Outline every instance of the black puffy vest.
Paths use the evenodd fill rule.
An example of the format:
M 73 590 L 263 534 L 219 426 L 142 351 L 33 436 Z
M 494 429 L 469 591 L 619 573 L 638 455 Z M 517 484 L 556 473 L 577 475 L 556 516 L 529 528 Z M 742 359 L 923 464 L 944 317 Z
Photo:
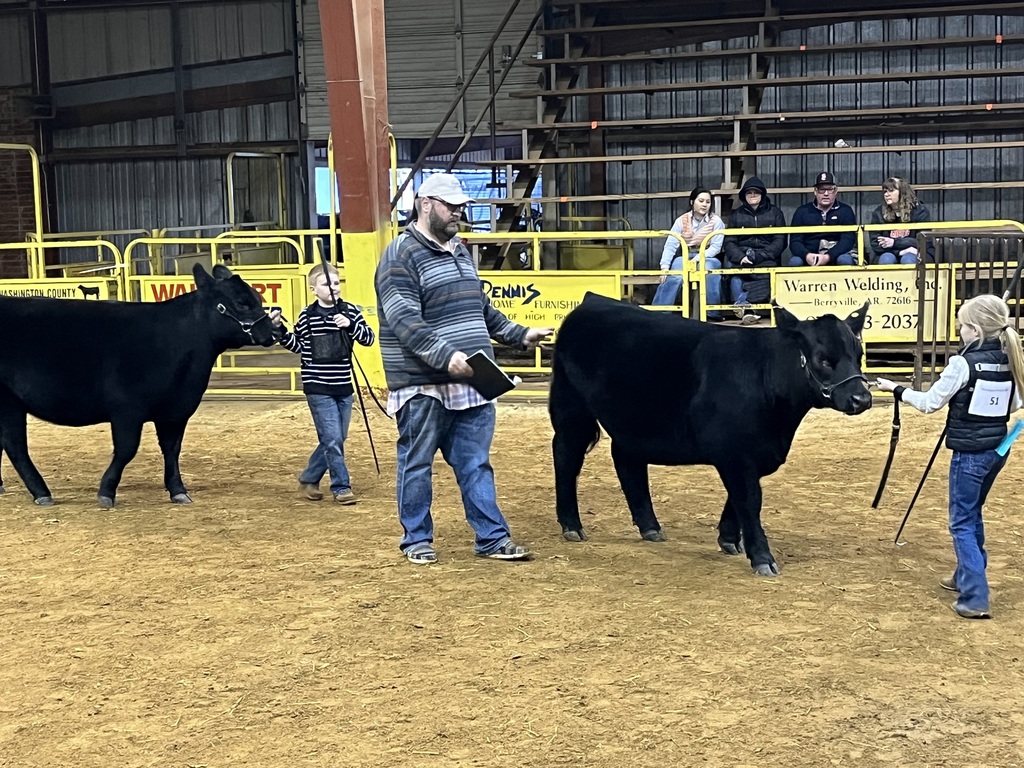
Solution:
M 1014 384 L 1007 357 L 998 339 L 990 339 L 962 354 L 970 369 L 970 378 L 967 384 L 954 395 L 949 404 L 946 445 L 951 450 L 965 452 L 978 452 L 995 449 L 1007 434 L 1007 426 L 1014 397 Z

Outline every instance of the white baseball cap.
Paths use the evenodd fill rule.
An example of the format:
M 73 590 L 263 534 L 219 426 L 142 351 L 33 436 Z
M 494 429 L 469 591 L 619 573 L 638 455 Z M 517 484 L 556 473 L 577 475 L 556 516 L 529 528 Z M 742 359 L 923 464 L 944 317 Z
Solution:
M 476 200 L 466 195 L 457 177 L 447 173 L 435 173 L 429 177 L 421 184 L 416 196 L 422 198 L 426 197 L 439 199 L 446 203 L 456 206 L 463 205 Z

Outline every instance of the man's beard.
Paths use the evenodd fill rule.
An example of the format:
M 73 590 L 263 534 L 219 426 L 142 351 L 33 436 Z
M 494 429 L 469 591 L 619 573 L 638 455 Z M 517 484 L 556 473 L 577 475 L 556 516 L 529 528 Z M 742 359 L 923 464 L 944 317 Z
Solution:
M 443 219 L 437 215 L 435 211 L 431 210 L 428 221 L 431 234 L 438 242 L 444 243 L 452 239 L 458 231 L 458 223 Z

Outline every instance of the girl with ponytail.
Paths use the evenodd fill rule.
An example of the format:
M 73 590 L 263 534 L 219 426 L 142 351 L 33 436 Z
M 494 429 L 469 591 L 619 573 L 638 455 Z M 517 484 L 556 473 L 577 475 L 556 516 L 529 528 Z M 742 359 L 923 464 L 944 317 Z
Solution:
M 996 477 L 1005 464 L 1007 456 L 996 451 L 1006 436 L 1010 415 L 1022 406 L 1021 394 L 1024 389 L 1024 355 L 1020 338 L 1012 325 L 1007 304 L 998 296 L 986 294 L 965 301 L 957 313 L 958 330 L 963 344 L 958 354 L 951 357 L 937 382 L 926 392 L 914 390 L 880 377 L 878 386 L 923 413 L 932 413 L 949 403 L 946 431 L 946 446 L 952 450 L 949 478 L 949 528 L 957 561 L 955 573 L 939 582 L 941 587 L 960 594 L 951 607 L 961 617 L 971 619 L 990 618 L 989 589 L 985 573 L 987 563 L 982 508 Z

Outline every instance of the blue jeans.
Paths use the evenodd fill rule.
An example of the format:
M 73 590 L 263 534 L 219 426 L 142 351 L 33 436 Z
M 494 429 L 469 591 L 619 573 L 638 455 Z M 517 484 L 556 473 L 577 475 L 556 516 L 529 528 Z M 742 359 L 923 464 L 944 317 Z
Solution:
M 652 301 L 652 305 L 672 305 L 676 303 L 682 284 L 682 278 L 677 275 L 669 275 L 658 288 Z M 711 305 L 721 304 L 721 283 L 722 277 L 718 275 L 708 275 L 705 280 L 706 304 Z M 720 260 L 714 257 L 705 257 L 705 270 L 712 270 L 720 269 L 722 265 Z M 671 265 L 671 270 L 681 270 L 683 263 L 682 256 L 676 256 Z M 720 312 L 712 311 L 707 314 L 711 317 L 719 316 Z
M 318 485 L 326 472 L 330 473 L 331 491 L 334 495 L 350 491 L 351 487 L 349 474 L 344 460 L 344 443 L 347 437 L 353 404 L 353 395 L 341 397 L 319 394 L 307 394 L 306 398 L 318 436 L 319 443 L 310 456 L 307 466 L 299 476 L 299 482 Z
M 958 604 L 969 609 L 987 611 L 989 607 L 989 590 L 985 574 L 987 563 L 982 508 L 996 477 L 1007 459 L 998 455 L 994 449 L 977 453 L 953 452 L 949 475 L 949 528 L 957 561 L 954 579 L 960 594 Z
M 835 265 L 845 267 L 856 265 L 857 261 L 856 255 L 851 252 L 838 255 L 838 256 L 826 266 Z M 796 267 L 809 266 L 804 259 L 796 256 L 791 256 L 788 262 L 788 267 Z
M 432 465 L 437 449 L 454 471 L 461 493 L 467 521 L 475 533 L 475 552 L 488 555 L 504 546 L 510 539 L 508 526 L 497 505 L 493 470 L 488 458 L 495 425 L 495 405 L 491 403 L 463 410 L 447 410 L 437 398 L 417 394 L 395 414 L 399 435 L 397 446 L 397 496 L 399 517 L 404 533 L 399 547 L 404 551 L 415 545 L 433 542 L 433 522 L 430 510 L 432 499 Z
M 917 263 L 918 258 L 917 254 L 906 254 L 897 258 L 897 255 L 891 252 L 885 252 L 878 256 L 875 263 L 881 265 L 892 265 L 898 262 L 905 265 Z
M 743 285 L 744 281 L 742 277 L 734 275 L 729 278 L 730 282 L 731 295 L 735 304 L 749 304 L 746 291 L 744 290 Z

